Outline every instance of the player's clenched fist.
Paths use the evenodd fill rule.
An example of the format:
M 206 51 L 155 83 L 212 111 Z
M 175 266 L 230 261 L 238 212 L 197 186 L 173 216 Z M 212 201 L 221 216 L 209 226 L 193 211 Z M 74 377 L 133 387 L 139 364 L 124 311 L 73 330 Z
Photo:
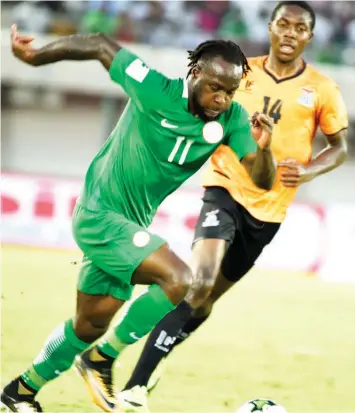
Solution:
M 288 158 L 283 161 L 279 162 L 278 166 L 282 168 L 280 178 L 283 185 L 287 187 L 295 187 L 303 183 L 311 180 L 312 176 L 307 172 L 307 168 L 296 160 L 291 158 Z
M 260 114 L 259 112 L 255 112 L 253 116 L 250 118 L 251 124 L 251 128 L 252 134 L 258 145 L 262 149 L 266 149 L 270 148 L 272 134 L 274 123 L 272 118 L 264 114 Z
M 15 56 L 19 59 L 29 64 L 33 64 L 33 58 L 35 55 L 36 49 L 32 48 L 31 43 L 35 38 L 31 36 L 23 36 L 18 33 L 16 25 L 12 25 L 11 30 L 11 39 L 12 51 Z

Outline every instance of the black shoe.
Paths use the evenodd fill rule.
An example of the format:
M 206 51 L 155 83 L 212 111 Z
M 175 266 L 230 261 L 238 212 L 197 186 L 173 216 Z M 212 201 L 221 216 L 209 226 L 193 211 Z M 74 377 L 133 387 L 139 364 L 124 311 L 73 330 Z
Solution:
M 34 395 L 22 395 L 18 394 L 18 388 L 19 380 L 17 379 L 8 384 L 2 391 L 1 394 L 1 411 L 10 412 L 32 413 L 35 412 L 43 412 L 40 404 L 35 399 Z

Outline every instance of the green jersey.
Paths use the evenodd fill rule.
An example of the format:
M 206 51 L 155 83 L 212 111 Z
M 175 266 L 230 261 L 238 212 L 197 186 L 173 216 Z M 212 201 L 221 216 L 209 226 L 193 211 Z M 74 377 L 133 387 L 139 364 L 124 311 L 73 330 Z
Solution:
M 149 68 L 135 55 L 125 49 L 121 49 L 115 57 L 110 68 L 110 77 L 122 87 L 130 99 L 114 130 L 99 153 L 95 156 L 88 170 L 79 203 L 92 211 L 105 210 L 115 211 L 142 226 L 149 226 L 159 206 L 166 197 L 174 191 L 203 165 L 218 146 L 223 143 L 231 147 L 240 159 L 248 153 L 256 151 L 256 143 L 252 137 L 247 113 L 245 109 L 237 103 L 233 102 L 229 109 L 218 117 L 215 121 L 205 122 L 188 111 L 188 99 L 187 82 L 182 79 L 170 79 L 158 72 Z

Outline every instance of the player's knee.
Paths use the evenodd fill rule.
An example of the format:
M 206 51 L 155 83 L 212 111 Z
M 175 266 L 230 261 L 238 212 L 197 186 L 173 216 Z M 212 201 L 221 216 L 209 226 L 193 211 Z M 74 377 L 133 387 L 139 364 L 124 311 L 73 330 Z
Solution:
M 205 297 L 201 296 L 199 297 L 195 297 L 194 305 L 191 306 L 195 309 L 193 313 L 193 316 L 198 318 L 207 317 L 212 313 L 213 307 L 215 303 L 219 298 L 220 294 L 214 290 L 215 280 L 210 278 L 208 282 L 205 287 Z
M 186 299 L 193 308 L 199 307 L 201 305 L 206 301 L 212 292 L 215 282 L 216 274 L 212 266 L 204 266 L 198 268 L 195 273 L 194 279 L 191 287 Z
M 169 298 L 173 304 L 177 304 L 183 300 L 192 284 L 193 277 L 191 269 L 186 265 L 184 265 L 183 268 L 177 269 L 171 272 L 165 285 L 164 291 Z
M 92 343 L 103 335 L 107 330 L 111 320 L 107 320 L 88 315 L 77 315 L 74 320 L 73 326 L 76 336 L 81 340 L 85 342 Z

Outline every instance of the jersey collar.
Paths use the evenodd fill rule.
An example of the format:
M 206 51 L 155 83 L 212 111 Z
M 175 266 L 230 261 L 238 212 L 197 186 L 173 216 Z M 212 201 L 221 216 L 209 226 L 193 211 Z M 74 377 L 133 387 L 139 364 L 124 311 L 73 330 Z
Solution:
M 293 79 L 299 76 L 305 71 L 307 67 L 307 63 L 302 59 L 302 64 L 300 68 L 298 69 L 296 73 L 291 76 L 288 77 L 278 78 L 271 72 L 266 68 L 267 57 L 267 55 L 263 61 L 263 69 L 267 75 L 268 74 L 277 84 L 285 81 Z

